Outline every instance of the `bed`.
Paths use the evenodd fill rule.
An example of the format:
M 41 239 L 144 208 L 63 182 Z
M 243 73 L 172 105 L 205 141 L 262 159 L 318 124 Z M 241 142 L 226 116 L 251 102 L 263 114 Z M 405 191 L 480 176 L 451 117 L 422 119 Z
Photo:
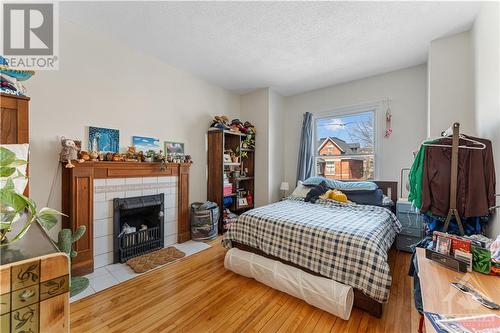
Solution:
M 314 275 L 325 277 L 354 287 L 354 306 L 362 309 L 378 317 L 382 315 L 382 304 L 388 301 L 392 280 L 387 259 L 389 250 L 397 234 L 401 229 L 401 225 L 394 214 L 388 208 L 373 206 L 344 204 L 328 200 L 320 200 L 314 204 L 305 202 L 300 198 L 288 198 L 282 201 L 251 210 L 241 215 L 224 236 L 223 242 L 226 247 L 234 247 L 266 257 L 303 270 Z M 379 188 L 395 202 L 397 197 L 397 182 L 377 182 Z

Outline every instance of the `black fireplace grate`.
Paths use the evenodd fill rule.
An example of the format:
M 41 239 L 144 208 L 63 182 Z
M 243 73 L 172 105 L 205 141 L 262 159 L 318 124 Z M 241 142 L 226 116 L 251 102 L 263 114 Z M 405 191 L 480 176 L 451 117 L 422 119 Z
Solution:
M 136 232 L 122 235 L 118 237 L 119 249 L 119 261 L 123 263 L 129 259 L 158 249 L 163 247 L 163 240 L 160 231 L 160 227 L 153 227 L 145 230 L 141 230 Z
M 114 237 L 114 257 L 113 261 L 122 263 L 134 257 L 160 249 L 164 247 L 164 193 L 160 194 L 129 198 L 115 198 L 113 203 L 114 207 L 113 223 Z

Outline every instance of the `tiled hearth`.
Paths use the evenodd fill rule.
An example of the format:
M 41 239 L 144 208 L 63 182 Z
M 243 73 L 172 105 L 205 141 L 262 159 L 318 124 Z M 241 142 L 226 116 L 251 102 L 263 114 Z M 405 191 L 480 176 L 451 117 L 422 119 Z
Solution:
M 127 198 L 164 193 L 164 204 L 165 208 L 164 225 L 164 239 L 165 247 L 177 243 L 178 224 L 177 221 L 178 204 L 177 189 L 177 181 L 178 177 L 171 176 L 158 177 L 120 178 L 94 179 L 94 219 L 93 223 L 94 239 L 94 270 L 113 263 L 113 198 Z

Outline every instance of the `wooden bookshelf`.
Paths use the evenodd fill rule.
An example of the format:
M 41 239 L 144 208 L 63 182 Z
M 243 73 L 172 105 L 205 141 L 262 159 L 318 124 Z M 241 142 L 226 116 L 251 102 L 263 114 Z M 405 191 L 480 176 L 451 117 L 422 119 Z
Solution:
M 224 208 L 228 208 L 234 213 L 238 215 L 249 209 L 253 208 L 253 203 L 255 200 L 254 193 L 255 148 L 241 148 L 242 142 L 245 140 L 246 134 L 237 132 L 217 130 L 208 130 L 208 156 L 207 156 L 208 170 L 207 199 L 218 204 L 220 209 L 219 230 L 220 234 L 224 232 L 223 219 L 223 212 Z M 235 152 L 237 148 L 247 153 L 248 158 L 240 158 L 240 162 L 224 162 L 224 152 L 230 150 Z M 252 204 L 244 206 L 238 205 L 239 192 L 247 193 L 244 197 L 250 192 L 252 197 Z M 229 174 L 228 180 L 232 185 L 232 190 L 230 194 L 224 196 L 224 174 Z M 232 203 L 224 207 L 224 197 L 232 198 Z M 239 171 L 240 175 L 235 178 L 233 172 Z M 246 170 L 248 170 L 244 176 L 240 174 Z

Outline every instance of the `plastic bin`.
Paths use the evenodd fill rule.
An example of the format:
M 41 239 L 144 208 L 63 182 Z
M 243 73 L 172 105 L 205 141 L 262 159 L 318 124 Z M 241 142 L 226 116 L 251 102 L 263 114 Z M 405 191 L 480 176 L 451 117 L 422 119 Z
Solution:
M 197 202 L 191 204 L 191 236 L 192 240 L 205 240 L 216 239 L 218 231 L 219 209 L 218 205 L 215 203 L 206 201 L 208 202 L 203 203 Z

